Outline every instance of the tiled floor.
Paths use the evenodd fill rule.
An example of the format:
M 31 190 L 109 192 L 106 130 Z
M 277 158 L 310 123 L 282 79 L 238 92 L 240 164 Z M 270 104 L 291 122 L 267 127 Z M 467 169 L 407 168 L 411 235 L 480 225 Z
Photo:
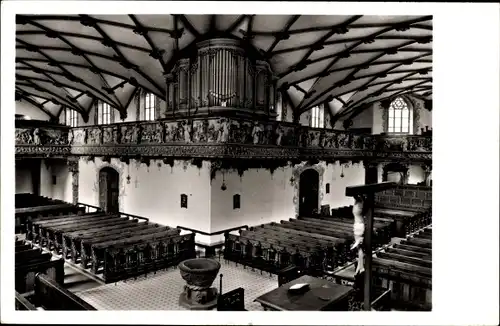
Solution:
M 124 282 L 112 283 L 76 293 L 80 297 L 99 310 L 186 310 L 179 305 L 179 296 L 182 292 L 185 281 L 181 278 L 179 270 L 171 268 L 166 271 L 161 271 L 154 275 L 150 275 L 146 278 L 142 277 L 135 280 L 128 280 Z M 219 275 L 223 273 L 223 293 L 241 287 L 245 288 L 245 309 L 250 310 L 263 310 L 260 304 L 252 301 L 257 297 L 278 287 L 277 275 L 262 274 L 257 270 L 245 269 L 240 265 L 236 266 L 234 262 L 225 262 L 221 259 L 221 269 L 213 285 L 219 290 Z

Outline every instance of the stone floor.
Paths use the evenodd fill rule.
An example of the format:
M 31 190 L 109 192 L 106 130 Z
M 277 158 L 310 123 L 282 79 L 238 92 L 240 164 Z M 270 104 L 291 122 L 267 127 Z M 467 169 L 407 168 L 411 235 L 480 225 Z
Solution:
M 146 277 L 141 277 L 136 280 L 128 280 L 104 285 L 75 293 L 98 310 L 186 310 L 179 305 L 179 296 L 182 292 L 185 281 L 181 278 L 179 270 L 171 268 L 166 271 L 159 271 L 155 275 L 151 274 Z M 219 290 L 219 275 L 223 273 L 223 293 L 241 287 L 245 288 L 245 309 L 259 311 L 263 310 L 260 304 L 253 302 L 256 298 L 278 287 L 278 283 L 276 275 L 271 276 L 266 273 L 261 274 L 258 270 L 253 271 L 249 268 L 244 269 L 241 265 L 236 266 L 234 262 L 226 262 L 221 258 L 221 269 L 213 285 Z

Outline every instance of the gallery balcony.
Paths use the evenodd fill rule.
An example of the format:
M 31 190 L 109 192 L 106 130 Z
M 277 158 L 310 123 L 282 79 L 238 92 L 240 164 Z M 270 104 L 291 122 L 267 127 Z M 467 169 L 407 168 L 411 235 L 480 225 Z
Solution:
M 64 157 L 70 155 L 71 149 L 68 142 L 68 132 L 70 127 L 50 122 L 37 120 L 21 120 L 15 119 L 15 151 L 16 157 L 37 157 L 41 158 L 46 157 Z
M 121 123 L 71 128 L 60 126 L 17 126 L 16 131 L 16 155 L 61 155 L 123 157 L 139 157 L 158 158 L 163 157 L 213 159 L 307 159 L 334 160 L 338 159 L 367 160 L 379 159 L 386 160 L 416 160 L 428 161 L 432 159 L 432 136 L 403 136 L 365 135 L 329 129 L 312 128 L 285 122 L 269 121 L 255 121 L 250 119 L 225 117 L 205 117 L 192 119 Z

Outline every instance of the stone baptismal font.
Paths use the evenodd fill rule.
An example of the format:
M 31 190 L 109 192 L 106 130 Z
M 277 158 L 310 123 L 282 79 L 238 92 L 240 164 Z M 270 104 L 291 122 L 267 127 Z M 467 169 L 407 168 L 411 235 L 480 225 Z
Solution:
M 179 301 L 180 305 L 191 310 L 209 310 L 217 306 L 218 292 L 216 288 L 211 286 L 217 275 L 222 265 L 216 260 L 205 258 L 195 258 L 183 261 L 178 265 L 182 277 L 186 282 L 183 293 L 181 293 Z

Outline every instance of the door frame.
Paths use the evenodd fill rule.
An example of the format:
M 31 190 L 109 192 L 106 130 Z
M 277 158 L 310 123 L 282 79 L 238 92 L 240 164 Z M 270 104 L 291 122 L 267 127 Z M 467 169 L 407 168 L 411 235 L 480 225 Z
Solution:
M 96 200 L 97 205 L 95 206 L 101 207 L 101 185 L 100 180 L 101 172 L 104 170 L 112 170 L 116 173 L 118 185 L 117 183 L 117 193 L 118 191 L 117 200 L 117 210 L 121 212 L 121 205 L 122 207 L 121 198 L 121 194 L 120 196 L 122 184 L 121 183 L 121 171 L 114 166 L 112 165 L 106 165 L 101 167 L 97 170 L 97 202 Z
M 294 193 L 293 202 L 295 206 L 295 217 L 299 217 L 300 195 L 300 189 L 299 191 L 300 183 L 300 176 L 305 170 L 310 169 L 314 169 L 319 175 L 318 200 L 318 209 L 320 208 L 323 197 L 323 182 L 325 169 L 326 168 L 319 164 L 312 165 L 305 162 L 304 164 L 297 166 L 293 169 L 292 176 L 290 180 L 291 185 L 294 187 Z
M 320 186 L 320 174 L 314 169 L 304 169 L 306 170 L 302 171 L 299 177 L 299 214 L 301 214 L 301 205 L 302 207 L 301 198 L 301 194 L 303 190 L 302 190 L 300 186 L 303 182 L 304 174 L 313 173 L 314 173 L 314 177 L 315 179 L 317 175 L 317 187 L 316 203 L 315 208 L 319 211 L 320 207 L 320 203 L 319 200 L 320 196 L 319 195 L 321 191 Z M 311 185 L 313 181 L 313 180 L 311 180 Z M 316 180 L 314 180 L 315 184 Z

